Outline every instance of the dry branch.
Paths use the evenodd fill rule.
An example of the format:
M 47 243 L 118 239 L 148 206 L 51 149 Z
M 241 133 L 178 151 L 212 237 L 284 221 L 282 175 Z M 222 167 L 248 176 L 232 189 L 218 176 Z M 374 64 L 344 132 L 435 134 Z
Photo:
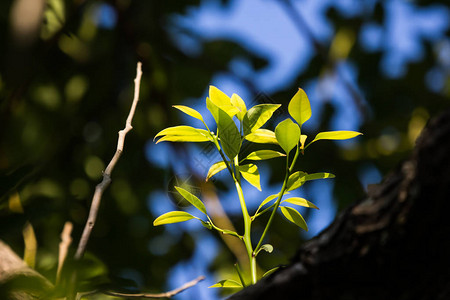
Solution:
M 136 78 L 134 80 L 135 86 L 133 102 L 126 122 L 125 128 L 117 133 L 119 134 L 116 152 L 103 173 L 103 180 L 96 186 L 91 205 L 88 218 L 79 243 L 75 256 L 75 260 L 80 260 L 84 255 L 89 238 L 95 224 L 103 193 L 109 185 L 111 181 L 111 174 L 115 166 L 123 151 L 124 143 L 126 135 L 132 128 L 131 124 L 139 98 L 140 84 L 142 73 L 142 64 L 138 61 Z

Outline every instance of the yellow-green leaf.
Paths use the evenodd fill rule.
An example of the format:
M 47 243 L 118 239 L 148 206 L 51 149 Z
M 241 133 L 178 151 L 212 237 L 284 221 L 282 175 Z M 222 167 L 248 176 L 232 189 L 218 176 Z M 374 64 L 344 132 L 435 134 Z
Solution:
M 183 112 L 188 115 L 197 119 L 203 121 L 203 117 L 202 116 L 199 112 L 194 109 L 190 108 L 190 107 L 182 105 L 173 105 L 173 107 Z
M 306 231 L 308 231 L 308 228 L 306 223 L 304 219 L 300 213 L 296 210 L 293 208 L 284 206 L 280 206 L 282 214 L 291 222 L 295 224 Z
M 156 219 L 154 220 L 153 225 L 156 226 L 175 223 L 182 222 L 193 219 L 199 219 L 186 212 L 182 211 L 171 211 L 160 216 Z
M 269 253 L 272 253 L 273 251 L 273 246 L 270 244 L 265 244 L 261 246 L 260 250 L 263 250 Z
M 306 181 L 305 176 L 306 178 L 307 173 L 301 171 L 297 171 L 289 176 L 286 188 L 287 191 L 291 191 L 296 189 L 303 185 Z
M 231 100 L 227 95 L 217 88 L 213 86 L 210 86 L 209 93 L 209 98 L 206 100 L 210 99 L 211 102 L 216 106 L 224 111 L 231 117 L 235 115 L 240 112 L 240 109 L 232 104 Z
M 303 198 L 299 197 L 293 197 L 282 201 L 283 204 L 285 202 L 301 206 L 306 207 L 318 209 L 318 207 L 311 202 Z
M 261 127 L 271 118 L 273 114 L 281 105 L 279 104 L 259 104 L 249 109 L 243 118 L 243 123 L 244 135 L 247 135 L 255 131 Z
M 318 173 L 307 174 L 304 179 L 307 181 L 320 179 L 335 178 L 335 175 L 330 173 L 322 172 Z
M 262 277 L 264 277 L 268 276 L 273 273 L 280 268 L 278 267 L 274 267 L 276 268 L 273 268 L 264 273 Z
M 285 154 L 276 151 L 270 150 L 259 150 L 249 154 L 245 159 L 248 160 L 264 160 L 278 157 L 285 156 Z
M 207 181 L 213 176 L 223 170 L 226 169 L 226 165 L 225 162 L 221 161 L 213 164 L 210 168 L 207 175 L 206 180 Z
M 307 140 L 307 135 L 303 135 L 303 133 L 300 138 L 300 149 L 302 149 L 303 150 L 305 146 L 306 138 Z
M 289 104 L 288 109 L 289 113 L 300 126 L 301 127 L 311 116 L 311 109 L 309 100 L 306 94 L 303 89 L 299 88 L 298 92 L 294 95 Z
M 274 199 L 278 197 L 278 194 L 274 194 L 269 196 L 264 200 L 262 201 L 257 210 L 258 211 L 265 205 L 270 202 L 274 200 Z
M 316 141 L 319 140 L 344 140 L 353 138 L 357 136 L 362 135 L 363 134 L 355 131 L 328 131 L 324 132 L 319 132 L 311 143 Z
M 210 288 L 241 288 L 243 287 L 241 283 L 238 282 L 233 280 L 228 279 L 226 280 L 222 280 L 215 284 L 209 287 Z
M 231 104 L 239 109 L 239 113 L 236 114 L 237 118 L 241 121 L 242 121 L 244 116 L 247 112 L 247 109 L 245 103 L 239 95 L 235 94 L 233 94 L 230 100 L 231 100 Z
M 270 130 L 266 129 L 257 129 L 257 130 L 245 136 L 245 139 L 251 142 L 258 143 L 270 143 L 278 145 L 278 141 L 277 140 L 274 132 Z
M 300 137 L 300 129 L 298 125 L 294 123 L 291 119 L 286 119 L 278 124 L 275 131 L 276 138 L 279 144 L 287 154 L 299 143 Z
M 183 197 L 184 198 L 195 207 L 206 215 L 207 215 L 206 209 L 204 204 L 203 203 L 199 198 L 192 194 L 188 191 L 180 187 L 176 187 L 175 185 L 175 188 Z
M 247 181 L 252 185 L 256 187 L 257 189 L 261 191 L 260 181 L 260 177 L 258 169 L 256 165 L 252 164 L 248 164 L 240 166 L 239 165 L 239 170 L 243 178 Z
M 163 136 L 156 142 L 158 143 L 163 141 L 182 142 L 196 142 L 211 141 L 213 140 L 209 132 L 205 130 L 196 128 L 189 126 L 181 125 L 183 126 L 176 126 L 167 128 L 159 132 L 155 137 L 155 139 L 160 136 Z

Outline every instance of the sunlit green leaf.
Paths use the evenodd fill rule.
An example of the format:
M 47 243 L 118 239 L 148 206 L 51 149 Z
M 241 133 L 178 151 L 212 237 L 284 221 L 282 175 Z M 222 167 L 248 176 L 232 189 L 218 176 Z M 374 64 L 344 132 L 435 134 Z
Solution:
M 259 150 L 249 154 L 245 159 L 248 160 L 264 160 L 278 157 L 285 156 L 285 154 L 276 151 L 270 150 Z
M 292 204 L 301 206 L 306 207 L 318 209 L 318 207 L 309 201 L 303 198 L 297 197 L 293 197 L 282 201 L 282 203 L 287 202 L 285 203 L 290 203 Z
M 261 143 L 265 144 L 266 143 L 270 143 L 278 145 L 278 141 L 277 140 L 274 132 L 270 130 L 264 129 L 257 129 L 257 130 L 248 135 L 245 136 L 245 140 L 246 139 L 251 142 L 257 143 Z
M 318 140 L 344 140 L 353 138 L 359 135 L 363 134 L 355 131 L 328 131 L 326 132 L 322 132 L 318 133 L 314 139 L 311 143 L 312 143 Z
M 203 117 L 202 116 L 199 112 L 194 109 L 190 108 L 190 107 L 182 105 L 173 105 L 173 107 L 183 112 L 188 115 L 197 119 L 203 121 Z
M 301 171 L 297 171 L 289 176 L 286 188 L 287 191 L 291 191 L 296 189 L 303 185 L 306 181 L 305 176 L 306 178 L 307 173 Z
M 212 138 L 209 132 L 205 130 L 196 128 L 189 126 L 181 125 L 183 126 L 176 126 L 167 128 L 159 132 L 155 137 L 155 139 L 160 136 L 163 136 L 156 142 L 158 143 L 163 141 L 182 142 L 197 142 L 212 141 Z
M 259 211 L 263 206 L 272 201 L 279 196 L 277 195 L 279 194 L 274 194 L 267 197 L 267 198 L 262 201 L 258 208 Z
M 156 219 L 154 220 L 153 225 L 156 226 L 175 223 L 182 222 L 193 219 L 199 219 L 186 212 L 182 211 L 171 211 L 160 216 Z
M 258 169 L 256 165 L 252 164 L 247 164 L 245 165 L 239 166 L 239 170 L 243 178 L 251 184 L 261 191 L 260 181 L 260 177 Z
M 247 112 L 247 109 L 245 103 L 239 95 L 235 94 L 233 94 L 231 98 L 231 102 L 233 106 L 237 107 L 240 111 L 236 115 L 239 120 L 242 121 L 244 116 Z
M 306 140 L 307 139 L 307 135 L 303 135 L 303 133 L 300 138 L 300 149 L 304 149 Z
M 305 177 L 306 182 L 307 181 L 320 179 L 335 178 L 335 175 L 330 173 L 322 172 L 317 173 L 307 174 Z
M 300 126 L 301 127 L 311 116 L 311 109 L 309 100 L 306 94 L 303 89 L 299 88 L 298 92 L 294 95 L 289 104 L 288 109 L 289 113 Z
M 204 204 L 203 203 L 199 198 L 192 194 L 188 191 L 180 187 L 176 187 L 175 185 L 175 188 L 183 197 L 184 198 L 195 207 L 205 214 L 206 216 L 207 214 L 206 209 Z
M 284 206 L 280 206 L 282 214 L 291 222 L 295 224 L 300 227 L 306 231 L 308 231 L 308 228 L 306 223 L 304 219 L 300 213 L 296 210 L 293 208 Z
M 207 98 L 207 107 L 212 114 L 216 122 L 218 130 L 218 134 L 222 148 L 226 155 L 232 160 L 239 152 L 241 144 L 241 135 L 232 118 L 225 112 L 214 103 Z
M 265 251 L 269 253 L 272 253 L 273 251 L 273 246 L 270 244 L 265 244 L 263 245 L 262 245 L 260 249 Z
M 268 276 L 273 273 L 280 268 L 278 267 L 274 267 L 276 268 L 273 268 L 264 273 L 262 277 L 264 277 Z
M 235 115 L 240 112 L 240 109 L 232 104 L 231 100 L 227 95 L 217 88 L 213 86 L 210 86 L 209 93 L 209 98 L 206 99 L 208 100 L 208 99 L 216 106 L 221 109 L 225 112 L 231 117 Z M 207 103 L 208 110 L 210 108 Z M 214 112 L 211 112 L 213 115 L 214 116 Z
M 228 279 L 226 280 L 222 280 L 215 284 L 209 287 L 210 288 L 241 288 L 243 287 L 241 283 L 238 282 L 233 280 Z
M 282 105 L 276 104 L 259 104 L 249 109 L 243 118 L 243 123 L 244 135 L 247 135 L 255 131 L 264 125 L 272 116 L 275 110 L 276 110 Z
M 207 175 L 206 180 L 207 181 L 213 176 L 223 170 L 226 169 L 226 165 L 225 162 L 221 161 L 213 164 L 210 168 Z
M 300 129 L 298 125 L 294 123 L 291 119 L 286 119 L 278 124 L 275 131 L 276 138 L 279 144 L 287 154 L 297 145 L 300 139 Z

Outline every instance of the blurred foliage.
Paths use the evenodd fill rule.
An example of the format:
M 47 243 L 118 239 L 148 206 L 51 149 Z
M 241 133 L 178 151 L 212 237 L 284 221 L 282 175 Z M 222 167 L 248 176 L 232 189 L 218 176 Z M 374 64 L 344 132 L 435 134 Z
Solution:
M 118 130 L 122 129 L 131 103 L 136 61 L 142 60 L 144 75 L 141 86 L 141 98 L 133 123 L 134 129 L 127 137 L 124 154 L 112 174 L 113 183 L 104 195 L 99 217 L 88 246 L 89 253 L 80 268 L 83 290 L 91 290 L 95 277 L 101 285 L 114 283 L 115 289 L 129 285 L 118 279 L 131 271 L 139 286 L 153 291 L 164 290 L 168 272 L 173 265 L 190 257 L 194 249 L 194 241 L 191 235 L 183 233 L 176 243 L 168 244 L 168 250 L 163 257 L 150 251 L 161 236 L 171 236 L 165 228 L 152 228 L 153 216 L 148 207 L 148 194 L 167 185 L 170 170 L 164 170 L 149 163 L 146 158 L 145 145 L 159 130 L 177 123 L 180 114 L 168 108 L 189 98 L 199 98 L 204 94 L 214 75 L 220 72 L 233 74 L 229 67 L 230 60 L 237 57 L 246 59 L 255 70 L 266 66 L 265 57 L 231 40 L 206 40 L 192 32 L 186 32 L 201 45 L 201 54 L 189 56 L 175 45 L 169 36 L 172 14 L 184 14 L 190 6 L 200 5 L 200 1 L 113 0 L 109 1 L 57 0 L 42 1 L 0 0 L 0 112 L 0 237 L 18 253 L 24 252 L 22 229 L 31 223 L 38 243 L 36 269 L 54 283 L 60 233 L 66 221 L 74 222 L 72 255 L 85 222 L 94 188 L 101 178 L 101 172 L 115 151 Z M 360 131 L 366 135 L 350 148 L 340 148 L 338 144 L 331 143 L 308 153 L 301 163 L 305 171 L 332 169 L 335 174 L 334 195 L 339 208 L 363 197 L 364 189 L 358 177 L 359 170 L 368 164 L 375 165 L 384 175 L 411 151 L 415 139 L 429 117 L 449 106 L 448 67 L 439 59 L 438 44 L 423 39 L 424 53 L 420 59 L 409 64 L 403 77 L 394 79 L 386 77 L 379 68 L 383 51 L 366 51 L 358 42 L 362 26 L 368 23 L 384 24 L 385 17 L 384 6 L 378 3 L 374 13 L 348 17 L 333 9 L 324 12 L 337 33 L 329 45 L 312 41 L 317 46 L 305 72 L 298 74 L 292 85 L 270 96 L 274 102 L 286 105 L 296 87 L 335 71 L 340 61 L 350 61 L 359 68 L 356 90 L 364 94 L 367 104 L 359 103 L 364 120 Z M 286 262 L 301 243 L 297 229 L 276 221 L 269 243 L 284 246 L 271 256 L 261 256 L 261 264 L 265 269 Z M 424 78 L 433 68 L 443 68 L 447 77 L 445 87 L 435 92 L 426 86 Z M 220 249 L 211 270 L 217 271 L 234 260 L 228 249 Z M 20 196 L 24 213 L 10 211 L 7 200 L 17 191 Z M 321 131 L 329 130 L 328 120 L 338 112 L 327 104 L 322 113 Z M 235 74 L 256 98 L 258 89 L 247 79 Z M 271 181 L 280 182 L 283 166 L 275 166 Z M 186 154 L 185 149 L 173 145 L 180 161 Z M 446 1 L 417 1 L 422 7 Z M 109 18 L 101 17 L 105 10 L 111 13 Z M 35 9 L 23 9 L 33 2 Z M 356 92 L 352 101 L 361 100 Z M 65 273 L 73 266 L 69 260 Z

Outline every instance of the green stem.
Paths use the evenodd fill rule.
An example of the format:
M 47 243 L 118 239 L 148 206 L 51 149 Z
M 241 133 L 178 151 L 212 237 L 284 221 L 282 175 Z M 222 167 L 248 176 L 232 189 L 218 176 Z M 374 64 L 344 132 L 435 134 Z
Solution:
M 256 263 L 255 258 L 253 254 L 253 250 L 251 240 L 251 218 L 248 212 L 245 200 L 240 182 L 238 179 L 239 167 L 238 157 L 236 156 L 234 160 L 237 175 L 233 177 L 238 195 L 240 203 L 244 221 L 244 232 L 243 239 L 245 246 L 249 259 L 251 267 L 252 284 L 255 284 L 257 279 L 256 268 Z
M 286 191 L 287 187 L 287 183 L 290 175 L 295 165 L 297 158 L 298 160 L 299 153 L 300 151 L 299 146 L 297 143 L 296 151 L 295 155 L 289 167 L 289 152 L 286 156 L 286 172 L 282 187 L 282 188 L 274 205 L 273 204 L 273 209 L 268 221 L 257 245 L 253 253 L 254 257 L 259 250 L 268 231 L 270 227 L 275 215 L 278 208 L 281 202 L 283 196 Z

